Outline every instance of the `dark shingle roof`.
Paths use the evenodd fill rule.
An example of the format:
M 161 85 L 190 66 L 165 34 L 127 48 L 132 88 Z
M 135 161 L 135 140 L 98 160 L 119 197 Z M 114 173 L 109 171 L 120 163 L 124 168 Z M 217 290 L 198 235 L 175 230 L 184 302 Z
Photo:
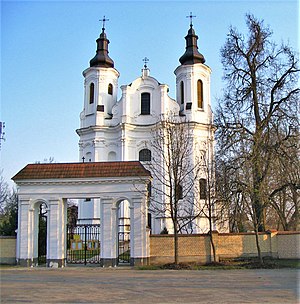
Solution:
M 149 176 L 151 175 L 149 171 L 145 169 L 141 163 L 137 161 L 123 161 L 121 162 L 98 162 L 76 163 L 63 163 L 41 164 L 29 164 L 26 166 L 13 177 L 12 176 L 12 180 L 17 181 L 17 180 L 38 179 L 53 179 L 72 178 L 76 178 L 111 177 L 122 177 Z

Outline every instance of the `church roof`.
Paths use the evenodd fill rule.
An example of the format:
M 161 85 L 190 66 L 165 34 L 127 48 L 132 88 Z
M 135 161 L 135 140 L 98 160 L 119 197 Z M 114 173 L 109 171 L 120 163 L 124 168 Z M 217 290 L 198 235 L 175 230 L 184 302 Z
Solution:
M 99 38 L 96 40 L 97 44 L 97 48 L 95 57 L 90 60 L 90 67 L 98 67 L 113 68 L 114 66 L 114 61 L 109 57 L 108 52 L 109 54 L 108 47 L 109 41 L 107 38 L 104 27 L 103 28 Z
M 204 56 L 200 53 L 199 53 L 197 44 L 198 36 L 196 35 L 192 25 L 191 23 L 189 31 L 188 29 L 188 35 L 185 37 L 186 41 L 186 49 L 185 53 L 181 56 L 179 60 L 182 65 L 186 65 L 200 63 L 204 64 L 205 60 Z
M 151 176 L 150 172 L 138 161 L 122 161 L 118 162 L 97 162 L 75 163 L 62 163 L 40 164 L 29 164 L 26 166 L 11 179 L 15 181 L 21 180 L 42 179 L 52 179 L 75 178 L 91 178 L 100 177 L 104 178 L 115 177 L 132 177 Z

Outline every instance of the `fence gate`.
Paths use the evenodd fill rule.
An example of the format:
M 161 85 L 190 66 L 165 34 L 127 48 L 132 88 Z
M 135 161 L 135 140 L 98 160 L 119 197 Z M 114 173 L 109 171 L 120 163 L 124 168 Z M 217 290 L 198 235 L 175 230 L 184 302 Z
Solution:
M 100 263 L 100 225 L 94 224 L 83 224 L 81 225 L 71 226 L 67 225 L 67 263 L 72 264 L 95 264 Z
M 128 225 L 121 225 L 120 227 L 119 225 L 118 240 L 118 265 L 125 264 L 129 264 L 130 262 L 130 226 Z

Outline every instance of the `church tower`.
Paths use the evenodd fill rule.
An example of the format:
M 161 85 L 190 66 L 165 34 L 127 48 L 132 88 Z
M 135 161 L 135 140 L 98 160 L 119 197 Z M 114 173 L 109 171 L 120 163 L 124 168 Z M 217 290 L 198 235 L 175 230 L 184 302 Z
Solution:
M 199 53 L 197 43 L 198 37 L 195 33 L 192 22 L 192 16 L 190 16 L 191 21 L 187 36 L 185 37 L 186 43 L 186 50 L 179 60 L 181 64 L 174 72 L 176 76 L 176 100 L 180 107 L 180 115 L 186 116 L 187 120 L 197 122 L 205 123 L 207 124 L 212 123 L 210 100 L 210 79 L 211 69 L 205 64 L 205 59 L 203 55 Z
M 88 162 L 106 161 L 106 153 L 102 153 L 105 149 L 105 136 L 103 131 L 109 124 L 112 118 L 112 108 L 117 102 L 118 81 L 119 73 L 114 67 L 114 62 L 109 56 L 108 46 L 109 42 L 105 32 L 105 21 L 109 20 L 104 17 L 102 31 L 99 37 L 96 41 L 97 45 L 96 55 L 90 61 L 90 67 L 83 71 L 84 81 L 84 103 L 83 110 L 80 115 L 80 129 L 75 130 L 80 137 L 79 144 L 79 161 Z M 78 207 L 78 224 L 98 224 L 100 220 L 100 199 L 95 199 L 87 198 L 84 200 L 80 200 Z
M 108 56 L 108 47 L 109 41 L 106 35 L 104 26 L 106 20 L 104 16 L 102 31 L 99 37 L 96 41 L 97 45 L 96 55 L 90 61 L 90 67 L 83 71 L 84 81 L 84 108 L 80 115 L 81 125 L 77 132 L 80 137 L 80 159 L 87 161 L 98 161 L 105 160 L 100 158 L 101 153 L 97 153 L 97 149 L 101 142 L 101 134 L 99 134 L 99 128 L 104 127 L 112 117 L 112 109 L 117 101 L 118 84 L 119 72 L 114 67 L 114 61 Z
M 184 54 L 180 57 L 179 61 L 181 65 L 177 67 L 174 72 L 176 76 L 176 101 L 180 108 L 179 114 L 184 121 L 192 123 L 192 137 L 194 149 L 192 158 L 195 163 L 201 161 L 203 168 L 200 175 L 199 183 L 195 183 L 193 193 L 200 193 L 200 197 L 195 197 L 194 207 L 200 199 L 201 206 L 205 205 L 206 194 L 201 196 L 201 193 L 206 193 L 208 188 L 208 174 L 210 174 L 211 181 L 214 177 L 212 166 L 214 158 L 214 136 L 215 128 L 213 124 L 213 114 L 211 109 L 210 92 L 210 81 L 211 69 L 206 65 L 204 56 L 199 52 L 197 44 L 198 38 L 193 27 L 192 14 L 189 16 L 191 20 L 189 29 L 185 38 L 186 42 L 186 49 Z M 193 231 L 200 233 L 206 232 L 209 228 L 208 220 L 204 216 L 200 215 L 193 222 L 191 226 Z

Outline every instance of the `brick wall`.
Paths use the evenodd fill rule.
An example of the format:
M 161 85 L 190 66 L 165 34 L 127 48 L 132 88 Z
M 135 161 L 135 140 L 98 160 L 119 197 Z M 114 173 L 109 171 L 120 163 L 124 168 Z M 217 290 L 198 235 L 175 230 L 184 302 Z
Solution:
M 223 233 L 213 232 L 213 237 L 216 249 L 217 259 L 247 257 L 253 257 L 257 256 L 255 233 Z M 281 258 L 300 259 L 300 232 L 283 232 L 271 231 L 273 232 L 259 233 L 259 239 L 261 250 L 263 256 L 269 256 L 275 258 Z M 211 261 L 212 253 L 208 234 L 199 234 L 197 235 L 179 235 L 179 262 L 207 262 Z M 150 264 L 161 264 L 174 262 L 174 244 L 173 235 L 150 235 Z
M 288 258 L 299 259 L 300 253 L 300 233 L 294 232 L 296 233 L 288 232 L 278 232 L 277 236 L 278 248 L 278 257 L 284 259 L 284 258 Z
M 192 262 L 196 260 L 203 262 L 208 262 L 209 256 L 205 253 L 210 250 L 210 246 L 209 239 L 204 235 L 180 235 L 179 240 L 179 252 L 180 262 Z M 172 263 L 174 260 L 174 240 L 173 235 L 150 235 L 150 264 L 159 264 Z
M 0 264 L 16 264 L 16 237 L 10 236 L 0 236 Z

